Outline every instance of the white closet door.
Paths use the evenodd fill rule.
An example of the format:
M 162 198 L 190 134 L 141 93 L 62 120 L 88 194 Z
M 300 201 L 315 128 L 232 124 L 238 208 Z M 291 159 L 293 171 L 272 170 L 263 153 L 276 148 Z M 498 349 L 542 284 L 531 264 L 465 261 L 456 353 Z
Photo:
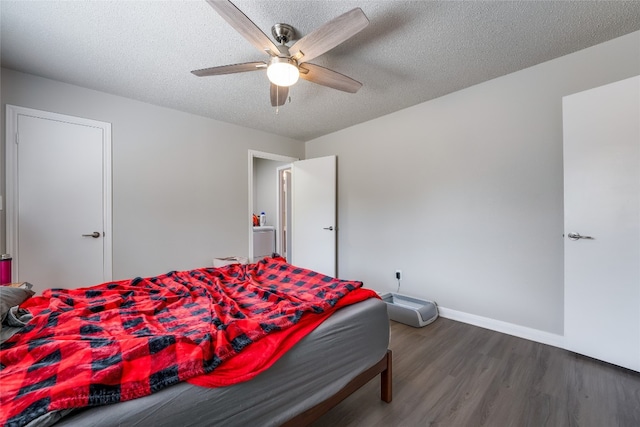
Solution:
M 110 197 L 110 163 L 104 160 L 110 153 L 110 125 L 85 119 L 10 106 L 9 121 L 16 136 L 7 139 L 9 195 L 8 200 L 9 215 L 8 222 L 9 234 L 8 249 L 14 257 L 14 280 L 31 282 L 38 292 L 51 287 L 70 288 L 93 285 L 111 280 Z
M 565 341 L 567 349 L 634 370 L 640 369 L 640 78 L 636 77 L 563 98 L 564 152 L 565 236 Z M 582 238 L 570 238 L 570 233 L 579 234 Z

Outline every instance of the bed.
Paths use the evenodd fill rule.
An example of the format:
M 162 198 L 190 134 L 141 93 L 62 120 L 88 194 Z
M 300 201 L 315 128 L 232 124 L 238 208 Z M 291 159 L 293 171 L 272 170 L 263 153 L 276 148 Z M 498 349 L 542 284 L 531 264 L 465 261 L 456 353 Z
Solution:
M 317 300 L 309 301 L 312 313 L 296 317 L 303 323 L 309 318 L 323 318 L 301 336 L 291 333 L 294 339 L 276 341 L 277 360 L 259 365 L 246 381 L 238 382 L 233 379 L 237 371 L 221 369 L 226 363 L 218 365 L 219 376 L 212 381 L 216 387 L 210 387 L 208 382 L 216 371 L 165 387 L 145 396 L 116 403 L 73 409 L 48 410 L 29 421 L 38 426 L 135 425 L 178 425 L 185 426 L 218 425 L 230 426 L 237 425 L 307 425 L 324 413 L 362 385 L 379 375 L 381 379 L 381 399 L 387 402 L 391 402 L 391 353 L 388 349 L 389 329 L 386 305 L 372 293 L 367 298 L 354 298 L 359 288 L 356 282 L 339 281 L 288 265 L 283 259 L 268 258 L 256 264 L 257 268 L 272 269 L 264 273 L 272 280 L 268 285 L 273 289 L 273 280 L 288 282 L 292 271 L 312 274 L 314 284 L 311 288 L 338 309 L 323 312 Z M 7 345 L 3 343 L 1 359 L 3 366 L 11 366 L 6 355 Z M 247 351 L 235 356 L 250 365 Z M 286 272 L 276 279 L 268 272 L 275 270 Z M 339 301 L 335 300 L 333 291 L 347 294 Z M 265 338 L 246 347 L 250 349 L 272 338 Z M 7 342 L 10 350 L 18 339 L 19 334 Z M 7 422 L 7 425 L 26 425 L 19 422 Z M 42 302 L 35 297 L 32 307 Z M 243 268 L 237 266 L 214 270 L 234 269 Z M 234 365 L 233 358 L 226 362 L 230 366 Z M 261 348 L 264 353 L 269 347 L 265 344 Z M 199 384 L 198 378 L 208 379 Z M 29 310 L 29 302 L 22 304 Z M 237 282 L 235 286 L 248 287 Z M 297 308 L 302 303 L 296 300 Z M 289 348 L 285 353 L 281 348 Z

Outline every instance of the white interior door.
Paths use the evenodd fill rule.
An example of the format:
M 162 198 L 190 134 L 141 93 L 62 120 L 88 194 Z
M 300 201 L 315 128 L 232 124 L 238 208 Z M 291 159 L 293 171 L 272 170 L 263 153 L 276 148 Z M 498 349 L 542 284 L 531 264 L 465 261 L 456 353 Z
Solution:
M 326 157 L 297 161 L 292 164 L 292 223 L 291 264 L 316 271 L 332 277 L 336 277 L 336 156 Z
M 8 223 L 12 236 L 8 245 L 14 258 L 14 281 L 30 281 L 39 290 L 53 287 L 70 288 L 93 285 L 111 280 L 110 199 L 110 175 L 105 169 L 105 156 L 109 157 L 110 143 L 109 125 L 71 117 L 25 109 L 14 113 L 17 138 L 7 143 L 12 145 L 8 159 L 11 164 L 14 193 L 10 200 L 13 216 Z
M 640 370 L 640 76 L 569 96 L 563 99 L 565 215 L 565 340 L 567 349 L 632 369 Z M 577 233 L 588 238 L 570 238 L 569 233 Z

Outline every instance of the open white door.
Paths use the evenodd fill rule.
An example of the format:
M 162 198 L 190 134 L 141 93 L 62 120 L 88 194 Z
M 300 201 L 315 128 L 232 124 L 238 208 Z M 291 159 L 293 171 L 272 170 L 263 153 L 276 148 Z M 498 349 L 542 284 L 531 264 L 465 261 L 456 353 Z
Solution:
M 313 270 L 332 277 L 336 277 L 336 156 L 326 157 L 297 161 L 292 164 L 292 236 L 290 263 L 297 266 Z
M 569 350 L 635 370 L 640 370 L 640 76 L 569 96 L 563 98 L 565 215 L 565 346 Z

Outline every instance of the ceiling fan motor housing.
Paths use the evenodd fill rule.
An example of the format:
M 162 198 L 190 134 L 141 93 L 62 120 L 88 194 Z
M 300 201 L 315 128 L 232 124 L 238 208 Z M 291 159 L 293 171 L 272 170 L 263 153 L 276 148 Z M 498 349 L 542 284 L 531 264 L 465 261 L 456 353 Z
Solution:
M 277 42 L 285 44 L 295 39 L 296 35 L 295 30 L 291 25 L 280 23 L 274 25 L 271 30 L 272 34 Z

